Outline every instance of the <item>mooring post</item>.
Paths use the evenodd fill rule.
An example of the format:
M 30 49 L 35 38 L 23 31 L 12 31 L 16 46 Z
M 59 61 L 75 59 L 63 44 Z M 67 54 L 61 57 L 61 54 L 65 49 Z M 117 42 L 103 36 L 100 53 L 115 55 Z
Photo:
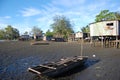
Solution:
M 104 37 L 103 36 L 101 37 L 102 41 L 101 39 L 102 45 L 103 48 L 104 46 Z
M 116 34 L 116 48 L 118 48 L 119 47 L 118 36 Z
M 92 46 L 93 42 L 93 39 L 91 35 L 90 45 Z

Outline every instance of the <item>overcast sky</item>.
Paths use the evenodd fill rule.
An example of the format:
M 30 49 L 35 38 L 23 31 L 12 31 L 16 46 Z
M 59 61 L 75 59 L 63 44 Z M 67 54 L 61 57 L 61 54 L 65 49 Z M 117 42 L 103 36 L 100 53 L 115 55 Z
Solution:
M 43 30 L 43 32 L 45 32 L 52 27 L 49 25 L 53 23 L 53 17 L 56 15 L 63 15 L 67 17 L 71 22 L 74 27 L 73 28 L 75 32 L 80 31 L 82 27 L 83 27 L 89 24 L 90 23 L 94 22 L 95 18 L 95 17 L 101 10 L 105 10 L 106 9 L 110 11 L 110 12 L 114 12 L 119 11 L 120 13 L 120 4 L 119 0 L 0 0 L 0 29 L 3 28 L 4 28 L 8 25 L 11 25 L 19 30 L 21 34 L 25 32 L 26 31 L 30 31 L 33 26 L 37 26 Z

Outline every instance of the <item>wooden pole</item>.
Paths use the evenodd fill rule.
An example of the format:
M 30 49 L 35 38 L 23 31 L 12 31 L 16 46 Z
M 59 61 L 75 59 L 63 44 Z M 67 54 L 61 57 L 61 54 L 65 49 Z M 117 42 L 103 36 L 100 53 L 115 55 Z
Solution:
M 116 48 L 118 48 L 118 28 L 117 19 L 116 22 Z M 116 17 L 116 16 L 115 15 L 115 17 Z
M 90 43 L 92 47 L 93 41 L 93 39 L 91 35 L 90 39 L 91 37 Z
M 116 48 L 118 48 L 118 36 L 116 34 Z
M 103 36 L 101 37 L 102 41 L 101 39 L 102 46 L 103 48 L 103 41 L 104 37 Z
M 83 38 L 82 36 L 81 45 L 81 58 L 83 55 Z

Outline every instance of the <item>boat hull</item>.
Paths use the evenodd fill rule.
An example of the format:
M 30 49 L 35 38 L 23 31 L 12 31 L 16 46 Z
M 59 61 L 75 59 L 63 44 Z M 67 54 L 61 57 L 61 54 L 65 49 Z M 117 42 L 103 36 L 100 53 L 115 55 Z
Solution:
M 68 59 L 68 61 L 65 59 L 62 60 L 58 62 L 45 64 L 31 68 L 28 69 L 28 71 L 41 75 L 51 77 L 56 77 L 70 70 L 80 66 L 83 66 L 85 62 L 87 59 L 87 57 L 84 57 L 80 59 L 79 57 L 74 57 L 76 58 L 71 57 L 73 58 Z

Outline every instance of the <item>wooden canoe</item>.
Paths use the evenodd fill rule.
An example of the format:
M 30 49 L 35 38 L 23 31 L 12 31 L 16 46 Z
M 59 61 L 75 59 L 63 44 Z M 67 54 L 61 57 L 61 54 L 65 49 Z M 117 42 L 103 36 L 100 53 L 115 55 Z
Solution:
M 54 77 L 59 76 L 59 75 L 68 71 L 75 68 L 76 67 L 84 65 L 84 64 L 87 59 L 87 57 L 76 56 L 74 57 L 70 57 L 62 59 L 56 62 L 52 62 L 40 65 L 36 66 L 37 67 L 28 68 L 28 71 L 34 73 L 39 74 L 37 75 L 42 75 L 50 77 Z

